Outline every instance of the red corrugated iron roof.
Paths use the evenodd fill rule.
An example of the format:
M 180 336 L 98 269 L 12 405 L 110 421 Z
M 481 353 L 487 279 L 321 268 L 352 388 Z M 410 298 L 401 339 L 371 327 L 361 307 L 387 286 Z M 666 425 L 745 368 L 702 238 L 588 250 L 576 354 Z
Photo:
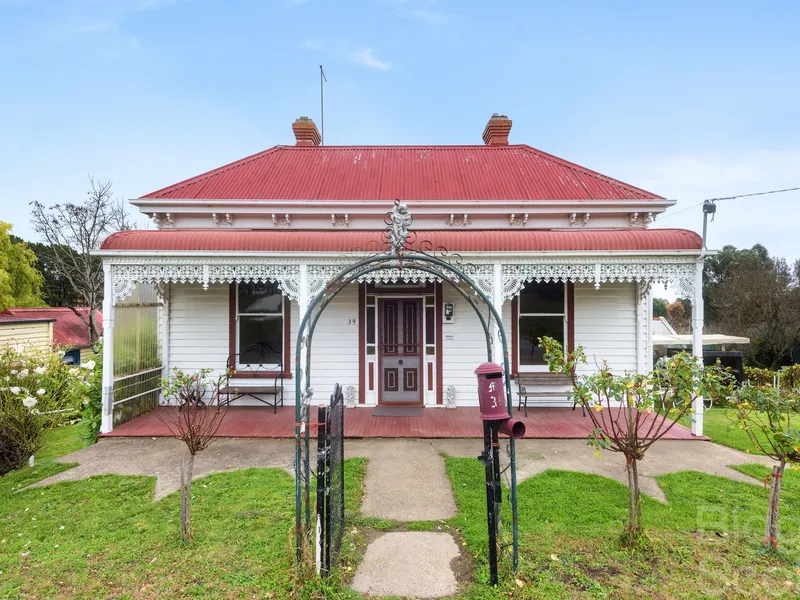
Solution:
M 617 200 L 662 199 L 658 195 L 624 183 L 525 145 L 481 146 L 334 146 L 312 147 L 278 146 L 160 190 L 147 194 L 142 198 L 181 199 L 261 199 L 284 200 L 467 200 Z
M 55 320 L 53 331 L 53 344 L 59 346 L 66 346 L 81 347 L 90 345 L 88 328 L 73 310 L 67 307 L 49 307 L 47 308 L 13 308 L 5 309 L 2 314 L 21 318 Z M 96 314 L 99 329 L 102 333 L 102 313 L 98 310 Z M 75 309 L 88 318 L 88 308 L 82 307 Z
M 417 231 L 417 247 L 423 240 L 456 252 L 611 251 L 699 250 L 702 244 L 700 236 L 692 231 L 677 229 L 644 229 L 640 230 L 586 230 L 564 231 L 535 230 L 469 231 Z M 340 252 L 375 249 L 377 244 L 382 245 L 382 232 L 356 231 L 257 231 L 217 230 L 169 230 L 151 231 L 142 230 L 114 233 L 102 243 L 102 250 L 178 251 Z

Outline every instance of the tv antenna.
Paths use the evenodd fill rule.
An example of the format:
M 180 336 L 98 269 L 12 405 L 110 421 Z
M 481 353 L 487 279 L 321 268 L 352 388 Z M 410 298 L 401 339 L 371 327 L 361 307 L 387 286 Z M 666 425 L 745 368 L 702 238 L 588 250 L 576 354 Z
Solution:
M 322 65 L 320 63 L 319 67 L 320 73 L 320 94 L 321 116 L 321 145 L 324 145 L 324 90 L 323 83 L 327 81 Z

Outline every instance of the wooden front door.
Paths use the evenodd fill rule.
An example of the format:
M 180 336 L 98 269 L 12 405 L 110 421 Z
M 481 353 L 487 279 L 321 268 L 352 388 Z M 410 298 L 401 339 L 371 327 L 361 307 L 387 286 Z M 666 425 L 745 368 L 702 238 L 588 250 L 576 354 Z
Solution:
M 422 362 L 421 317 L 422 299 L 378 299 L 379 317 L 379 342 L 378 346 L 379 380 L 379 403 L 396 405 L 403 404 L 422 404 Z

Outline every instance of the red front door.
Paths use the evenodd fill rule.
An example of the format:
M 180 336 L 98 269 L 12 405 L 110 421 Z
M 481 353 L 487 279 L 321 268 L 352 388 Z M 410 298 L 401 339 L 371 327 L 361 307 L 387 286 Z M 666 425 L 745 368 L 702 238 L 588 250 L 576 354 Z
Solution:
M 379 317 L 379 342 L 378 347 L 379 375 L 379 403 L 396 405 L 403 404 L 422 404 L 422 385 L 421 378 L 422 372 L 421 313 L 422 303 L 421 299 L 378 299 Z

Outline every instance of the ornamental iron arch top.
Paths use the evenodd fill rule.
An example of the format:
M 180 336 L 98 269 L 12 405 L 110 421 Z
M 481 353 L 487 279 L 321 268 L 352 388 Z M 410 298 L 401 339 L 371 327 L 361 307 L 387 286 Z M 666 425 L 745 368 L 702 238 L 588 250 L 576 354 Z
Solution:
M 295 389 L 295 434 L 296 444 L 295 463 L 296 485 L 296 555 L 299 563 L 303 553 L 303 547 L 311 540 L 310 473 L 310 405 L 314 392 L 310 384 L 311 351 L 314 328 L 322 313 L 331 301 L 349 284 L 360 281 L 372 273 L 390 270 L 402 277 L 406 270 L 451 284 L 471 306 L 480 320 L 486 338 L 487 360 L 491 363 L 493 355 L 491 327 L 496 327 L 503 352 L 503 362 L 508 414 L 512 415 L 513 403 L 510 387 L 510 374 L 508 344 L 500 314 L 487 294 L 469 275 L 478 271 L 475 265 L 464 263 L 460 254 L 454 254 L 425 240 L 418 240 L 416 233 L 410 230 L 413 219 L 406 204 L 396 200 L 393 209 L 385 216 L 386 228 L 382 235 L 382 244 L 367 250 L 354 250 L 361 258 L 343 265 L 340 271 L 330 279 L 309 303 L 299 325 L 295 353 L 296 374 Z M 509 442 L 510 497 L 512 517 L 512 541 L 502 546 L 512 548 L 513 571 L 518 569 L 518 541 L 515 442 L 511 436 Z M 480 307 L 482 303 L 488 310 L 488 318 L 484 318 Z M 463 283 L 473 294 L 462 288 Z

